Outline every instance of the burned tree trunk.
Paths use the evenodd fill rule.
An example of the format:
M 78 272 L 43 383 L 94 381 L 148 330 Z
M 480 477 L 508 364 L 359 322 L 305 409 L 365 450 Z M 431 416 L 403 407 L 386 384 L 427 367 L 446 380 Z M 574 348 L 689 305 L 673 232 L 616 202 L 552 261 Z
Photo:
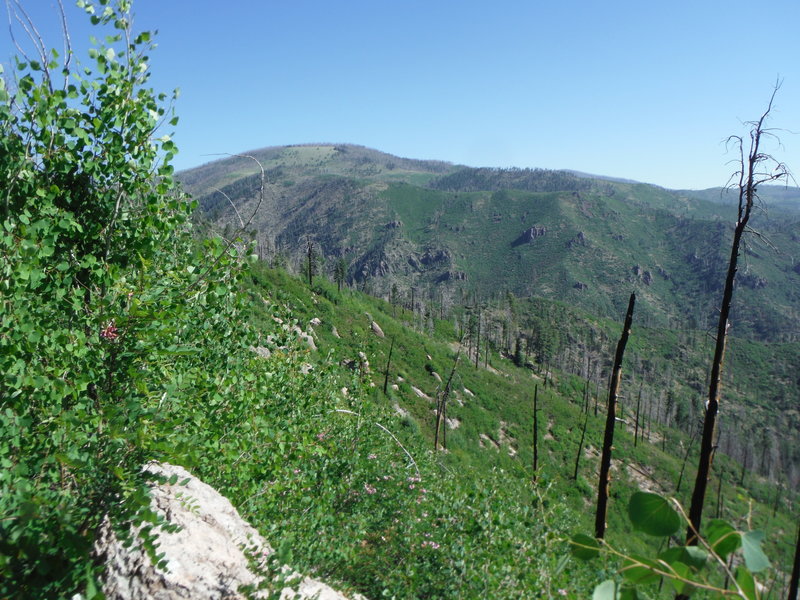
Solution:
M 609 478 L 616 412 L 616 403 L 619 389 L 623 356 L 630 333 L 636 294 L 632 293 L 630 297 L 622 333 L 617 346 L 610 384 L 607 409 L 607 414 L 599 477 L 595 529 L 595 537 L 599 539 L 605 536 Z
M 434 451 L 438 450 L 439 444 L 439 436 L 442 425 L 442 421 L 446 418 L 446 406 L 450 393 L 452 380 L 454 376 L 460 357 L 461 348 L 459 344 L 459 349 L 456 355 L 451 371 L 449 375 L 444 389 L 437 404 L 437 409 L 435 429 Z M 443 446 L 446 450 L 446 441 Z M 446 430 L 446 421 L 444 424 Z
M 691 449 L 695 440 L 697 434 L 697 430 L 695 430 L 689 440 L 687 446 L 685 454 L 683 459 L 681 468 L 678 480 L 676 487 L 676 494 L 679 494 L 681 486 L 685 469 Z
M 533 414 L 533 457 L 532 472 L 533 470 L 532 481 L 535 483 L 537 479 L 538 469 L 538 385 L 536 385 L 534 393 Z
M 579 471 L 579 467 L 580 459 L 583 448 L 588 421 L 588 412 L 587 412 L 584 419 L 581 436 L 576 457 L 574 472 L 573 476 L 573 480 L 577 480 L 578 475 Z
M 796 600 L 798 597 L 798 585 L 800 581 L 800 528 L 799 526 L 792 573 L 790 582 L 789 591 L 787 598 L 790 600 Z
M 642 383 L 638 394 L 636 408 L 635 424 L 634 441 L 634 448 L 637 447 L 639 434 L 640 422 L 640 412 L 642 393 L 643 383 Z
M 385 370 L 385 374 L 383 386 L 383 394 L 387 396 L 388 380 L 390 367 L 393 350 L 395 339 L 396 338 L 392 337 L 386 365 Z
M 689 524 L 686 535 L 687 545 L 697 545 L 707 487 L 710 476 L 715 444 L 716 423 L 719 407 L 722 372 L 727 337 L 730 325 L 729 320 L 741 243 L 756 199 L 758 186 L 787 177 L 788 171 L 785 166 L 760 150 L 762 137 L 770 134 L 763 125 L 771 110 L 777 87 L 776 86 L 767 108 L 758 121 L 751 123 L 749 154 L 745 156 L 742 138 L 734 136 L 728 140 L 737 145 L 740 152 L 740 168 L 734 175 L 738 180 L 736 187 L 738 191 L 738 212 L 720 309 L 715 346 L 710 376 L 709 390 L 701 439 L 699 463 L 689 513 Z

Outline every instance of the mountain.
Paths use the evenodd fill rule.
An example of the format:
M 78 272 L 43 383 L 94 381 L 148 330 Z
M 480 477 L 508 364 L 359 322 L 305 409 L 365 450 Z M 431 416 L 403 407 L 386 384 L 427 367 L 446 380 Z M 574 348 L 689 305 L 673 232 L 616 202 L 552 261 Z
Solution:
M 471 294 L 484 298 L 505 290 L 521 297 L 536 296 L 560 300 L 607 318 L 621 314 L 631 290 L 639 293 L 638 318 L 647 324 L 707 328 L 714 320 L 727 257 L 733 211 L 714 191 L 671 191 L 656 186 L 548 170 L 470 168 L 443 162 L 406 159 L 353 145 L 304 145 L 268 148 L 211 163 L 179 174 L 184 186 L 198 200 L 205 218 L 232 234 L 244 224 L 245 236 L 256 240 L 263 258 L 277 255 L 300 268 L 309 240 L 327 265 L 344 258 L 349 282 L 375 294 L 426 297 L 450 305 Z M 779 210 L 756 215 L 752 224 L 761 235 L 751 237 L 740 271 L 733 318 L 734 334 L 764 341 L 796 341 L 800 332 L 800 251 L 798 195 L 769 189 L 765 197 L 776 200 Z M 267 184 L 262 199 L 259 163 L 264 169 Z

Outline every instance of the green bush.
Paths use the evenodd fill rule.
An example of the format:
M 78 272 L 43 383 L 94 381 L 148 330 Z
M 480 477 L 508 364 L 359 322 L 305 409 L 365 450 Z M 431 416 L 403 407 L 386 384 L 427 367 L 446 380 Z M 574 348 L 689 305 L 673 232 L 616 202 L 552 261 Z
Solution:
M 167 98 L 148 89 L 147 53 L 153 48 L 149 33 L 132 34 L 127 2 L 81 3 L 96 25 L 114 30 L 112 36 L 89 51 L 89 64 L 60 63 L 56 51 L 17 65 L 13 91 L 0 81 L 0 178 L 4 183 L 0 212 L 0 399 L 0 597 L 58 597 L 83 589 L 92 597 L 96 570 L 90 558 L 93 533 L 107 514 L 123 533 L 129 524 L 158 521 L 149 511 L 141 465 L 151 458 L 191 458 L 192 435 L 183 436 L 184 446 L 166 436 L 172 430 L 190 430 L 202 408 L 205 426 L 237 405 L 226 393 L 242 386 L 233 374 L 247 355 L 247 337 L 235 335 L 237 307 L 237 252 L 211 240 L 198 250 L 188 220 L 195 206 L 175 191 L 169 162 L 177 149 L 169 136 L 156 133 L 161 122 L 177 123 L 165 105 Z

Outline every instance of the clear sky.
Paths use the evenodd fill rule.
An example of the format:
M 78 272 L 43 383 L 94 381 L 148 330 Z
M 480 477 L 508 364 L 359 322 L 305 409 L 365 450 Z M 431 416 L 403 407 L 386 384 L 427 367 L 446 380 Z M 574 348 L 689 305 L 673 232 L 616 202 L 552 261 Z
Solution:
M 723 141 L 728 135 L 746 133 L 741 122 L 759 117 L 779 76 L 783 81 L 770 124 L 782 130 L 783 149 L 769 148 L 800 174 L 800 0 L 633 0 L 323 0 L 134 0 L 136 30 L 158 30 L 158 48 L 152 56 L 153 85 L 164 92 L 180 86 L 177 168 L 189 168 L 214 159 L 213 153 L 235 153 L 266 146 L 316 142 L 357 143 L 404 157 L 437 159 L 474 166 L 565 168 L 638 180 L 672 188 L 702 188 L 725 184 L 732 168 Z M 61 47 L 55 0 L 21 0 L 51 45 Z M 74 45 L 83 44 L 91 32 L 86 18 L 66 0 Z M 0 31 L 0 60 L 7 64 L 12 52 L 6 24 Z

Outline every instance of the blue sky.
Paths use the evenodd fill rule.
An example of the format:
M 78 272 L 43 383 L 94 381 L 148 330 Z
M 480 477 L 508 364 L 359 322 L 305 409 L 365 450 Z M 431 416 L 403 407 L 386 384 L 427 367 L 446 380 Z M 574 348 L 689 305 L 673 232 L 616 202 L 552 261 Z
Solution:
M 782 129 L 783 148 L 769 148 L 800 174 L 800 1 L 766 0 L 757 4 L 738 0 L 606 1 L 506 1 L 272 0 L 134 0 L 136 30 L 158 30 L 158 49 L 152 54 L 153 85 L 164 92 L 180 86 L 177 168 L 189 168 L 215 159 L 214 153 L 236 153 L 265 146 L 317 142 L 353 142 L 405 157 L 438 159 L 474 166 L 565 168 L 638 180 L 673 188 L 702 188 L 725 184 L 732 168 L 723 141 L 728 135 L 746 133 L 741 122 L 759 117 L 779 76 L 783 82 L 770 125 Z M 51 45 L 61 46 L 55 0 L 21 0 Z M 81 13 L 64 0 L 75 47 L 85 44 L 91 30 Z M 5 22 L 0 30 L 0 60 L 7 64 L 12 51 Z

